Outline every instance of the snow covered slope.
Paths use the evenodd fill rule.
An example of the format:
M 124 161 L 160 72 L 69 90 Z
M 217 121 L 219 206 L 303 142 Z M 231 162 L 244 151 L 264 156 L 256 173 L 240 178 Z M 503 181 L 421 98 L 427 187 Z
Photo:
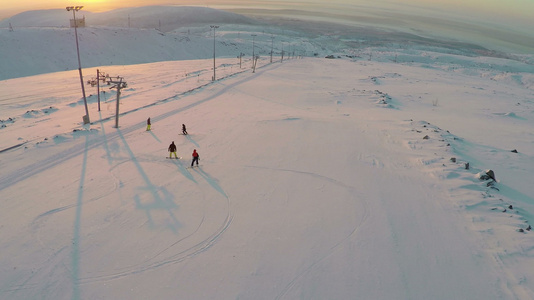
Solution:
M 169 33 L 153 30 L 102 26 L 80 29 L 85 81 L 95 76 L 97 69 L 112 76 L 122 76 L 128 85 L 121 93 L 119 127 L 115 128 L 116 90 L 102 85 L 99 112 L 96 88 L 86 84 L 90 124 L 82 125 L 85 104 L 81 96 L 72 29 L 63 28 L 17 28 L 12 32 L 1 29 L 0 139 L 0 299 L 480 299 L 534 299 L 534 237 L 530 225 L 534 220 L 534 71 L 531 56 L 496 53 L 470 44 L 402 43 L 397 34 L 382 44 L 378 38 L 361 40 L 349 33 L 301 35 L 299 30 L 275 30 L 273 63 L 270 58 L 272 33 L 254 25 L 222 25 L 217 32 L 216 81 L 211 57 L 214 38 L 208 28 L 195 27 Z M 175 141 L 181 160 L 165 159 L 170 142 Z M 200 153 L 200 167 L 190 168 L 192 149 Z M 252 72 L 252 51 L 260 55 L 257 69 Z M 309 31 L 329 31 L 314 22 Z M 190 135 L 181 135 L 181 124 L 186 124 Z M 145 131 L 148 116 L 152 121 L 152 131 Z M 496 180 L 483 179 L 491 169 Z M 235 55 L 246 52 L 241 62 Z
M 486 77 L 484 68 L 446 69 L 436 65 L 319 58 L 295 59 L 271 64 L 265 57 L 254 74 L 249 67 L 241 69 L 235 60 L 220 61 L 218 81 L 211 82 L 211 60 L 103 67 L 106 72 L 123 75 L 130 86 L 122 92 L 120 128 L 114 128 L 115 92 L 102 94 L 102 112 L 97 112 L 96 95 L 89 97 L 92 125 L 80 126 L 82 109 L 75 71 L 0 81 L 0 89 L 10 88 L 11 104 L 3 104 L 0 191 L 1 260 L 0 297 L 12 299 L 95 299 L 99 298 L 150 299 L 531 299 L 534 295 L 532 282 L 534 237 L 527 227 L 534 220 L 534 191 L 530 183 L 534 166 L 532 88 L 503 77 Z M 183 160 L 165 159 L 170 141 L 174 141 Z M 193 148 L 199 151 L 201 167 L 188 169 Z M 477 178 L 487 169 L 494 169 L 498 183 Z M 188 126 L 189 136 L 179 135 L 182 122 Z M 56 89 L 53 82 L 69 82 L 68 88 Z M 152 118 L 152 132 L 145 131 L 145 120 Z

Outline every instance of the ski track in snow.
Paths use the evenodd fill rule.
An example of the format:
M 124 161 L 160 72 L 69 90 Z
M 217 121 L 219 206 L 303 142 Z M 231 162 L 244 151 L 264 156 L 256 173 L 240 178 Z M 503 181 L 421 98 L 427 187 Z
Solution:
M 230 226 L 233 219 L 233 214 L 231 210 L 231 200 L 211 177 L 201 169 L 196 168 L 192 169 L 203 178 L 215 190 L 221 194 L 226 201 L 227 207 L 226 217 L 218 229 L 209 236 L 200 242 L 178 253 L 166 253 L 172 252 L 172 248 L 182 242 L 194 236 L 203 225 L 205 216 L 204 216 L 196 229 L 188 235 L 176 241 L 159 252 L 138 265 L 131 266 L 122 271 L 117 273 L 91 277 L 85 277 L 80 279 L 80 284 L 87 284 L 96 282 L 107 281 L 144 272 L 153 270 L 171 264 L 178 263 L 195 256 L 211 248 Z M 158 121 L 172 116 L 213 99 L 224 94 L 229 90 L 245 82 L 252 80 L 255 76 L 250 76 L 230 85 L 224 87 L 214 94 L 208 97 L 182 108 L 159 115 L 154 117 L 153 120 Z M 141 124 L 128 131 L 128 133 L 143 127 L 144 123 Z M 262 71 L 256 73 L 256 75 L 261 75 Z M 236 76 L 233 74 L 224 78 Z M 132 153 L 132 159 L 136 157 Z M 108 136 L 107 141 L 111 140 Z M 119 131 L 118 135 L 122 136 Z M 199 193 L 203 193 L 201 189 Z M 221 78 L 219 81 L 225 79 Z
M 222 195 L 228 205 L 225 219 L 213 233 L 194 245 L 177 253 L 172 252 L 173 247 L 195 236 L 204 223 L 204 216 L 196 229 L 188 235 L 174 242 L 158 253 L 138 264 L 127 267 L 119 272 L 91 277 L 76 278 L 77 284 L 81 285 L 112 280 L 156 269 L 171 264 L 178 263 L 195 256 L 211 248 L 230 226 L 233 219 L 233 214 L 231 210 L 231 200 L 209 175 L 200 169 L 192 169 Z M 86 156 L 89 151 L 97 147 L 104 146 L 115 140 L 121 140 L 125 143 L 124 137 L 135 133 L 144 127 L 145 123 L 144 122 L 128 127 L 121 127 L 114 132 L 92 137 L 86 137 L 86 142 L 78 143 L 63 151 L 34 163 L 5 176 L 0 179 L 0 190 L 1 190 L 42 172 L 55 165 L 63 163 L 82 154 Z M 156 122 L 171 117 L 214 99 L 241 84 L 251 80 L 256 76 L 249 76 L 219 90 L 215 93 L 203 99 L 188 105 L 153 117 L 152 121 Z M 35 218 L 31 225 L 41 245 L 45 246 L 41 241 L 39 231 L 40 225 L 55 214 L 73 208 L 79 209 L 81 205 L 96 201 L 113 192 L 117 189 L 118 184 L 115 184 L 115 188 L 100 197 L 82 201 L 83 194 L 77 203 L 56 208 L 43 213 Z M 165 99 L 159 100 L 154 103 L 122 113 L 123 115 L 175 99 L 213 84 L 217 84 L 226 79 L 247 71 L 247 69 L 218 79 L 217 81 L 202 85 L 178 95 Z M 136 163 L 140 160 L 131 152 L 130 158 L 112 167 L 112 169 L 126 162 L 132 162 Z M 114 119 L 113 117 L 98 120 L 93 123 L 102 123 Z M 264 67 L 258 68 L 257 76 L 261 74 Z M 23 284 L 24 289 L 29 289 L 27 285 Z M 30 281 L 32 277 L 28 277 L 26 281 Z M 75 293 L 80 290 L 76 286 Z M 21 289 L 13 289 L 17 291 Z
M 286 169 L 278 169 L 254 166 L 246 166 L 250 168 L 265 169 L 275 171 L 294 173 L 299 175 L 310 176 L 331 183 L 349 191 L 353 196 L 355 202 L 359 202 L 356 204 L 362 204 L 363 210 L 364 212 L 362 217 L 356 225 L 355 223 L 350 233 L 342 239 L 337 242 L 329 248 L 329 252 L 325 253 L 320 257 L 309 263 L 308 267 L 304 268 L 292 279 L 288 283 L 276 296 L 275 299 L 283 299 L 287 294 L 303 276 L 312 272 L 313 272 L 315 267 L 327 258 L 335 253 L 338 248 L 343 244 L 356 235 L 359 229 L 366 221 L 369 218 L 370 214 L 367 201 L 365 199 L 357 189 L 351 186 L 332 178 L 324 176 L 319 174 L 302 171 Z

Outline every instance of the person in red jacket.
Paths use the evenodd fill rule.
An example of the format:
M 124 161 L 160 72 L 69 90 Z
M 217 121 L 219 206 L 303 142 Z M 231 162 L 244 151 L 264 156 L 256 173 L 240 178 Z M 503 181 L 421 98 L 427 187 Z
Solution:
M 192 165 L 196 162 L 197 167 L 198 166 L 199 160 L 199 155 L 196 150 L 195 148 L 192 154 L 193 159 L 191 165 L 192 168 L 194 166 Z
M 151 123 L 150 116 L 147 120 L 147 127 L 146 131 L 150 131 L 151 129 Z

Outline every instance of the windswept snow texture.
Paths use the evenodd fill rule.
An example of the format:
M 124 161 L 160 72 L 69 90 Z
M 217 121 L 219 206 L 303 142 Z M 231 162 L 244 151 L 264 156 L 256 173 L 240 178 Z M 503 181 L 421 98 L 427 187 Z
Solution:
M 271 64 L 269 55 L 262 53 L 253 73 L 251 59 L 217 58 L 215 82 L 212 59 L 169 61 L 133 65 L 101 65 L 83 69 L 87 81 L 98 69 L 113 76 L 123 76 L 128 86 L 121 91 L 119 127 L 115 128 L 117 91 L 104 84 L 100 97 L 100 112 L 96 88 L 86 85 L 90 124 L 83 125 L 84 106 L 77 70 L 0 80 L 0 299 L 460 299 L 534 299 L 534 234 L 529 226 L 534 220 L 534 72 L 531 64 L 515 59 L 463 55 L 464 48 L 452 53 L 417 47 L 396 50 L 378 45 L 367 52 L 340 51 L 328 58 L 275 55 Z M 182 159 L 169 160 L 167 148 L 173 140 Z M 189 168 L 194 148 L 200 155 L 200 167 Z M 152 131 L 146 131 L 146 118 L 151 117 Z M 186 124 L 189 135 L 181 135 L 181 124 Z M 483 178 L 492 169 L 496 180 Z M 262 38 L 267 46 L 270 35 Z

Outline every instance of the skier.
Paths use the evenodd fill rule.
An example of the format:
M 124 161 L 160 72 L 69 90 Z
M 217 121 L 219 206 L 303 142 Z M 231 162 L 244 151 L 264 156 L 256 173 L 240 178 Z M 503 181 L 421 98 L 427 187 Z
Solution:
M 196 150 L 195 148 L 192 154 L 193 159 L 192 160 L 191 167 L 193 167 L 193 164 L 196 162 L 197 167 L 199 163 L 199 155 L 196 151 Z
M 185 124 L 182 124 L 182 131 L 184 135 L 187 135 L 188 134 L 186 128 Z
M 169 158 L 172 158 L 172 154 L 174 154 L 175 158 L 178 159 L 176 152 L 177 151 L 176 144 L 175 146 L 174 142 L 173 140 L 168 149 L 169 153 L 170 151 Z
M 150 116 L 147 120 L 147 127 L 146 131 L 150 131 L 151 129 L 151 125 Z

